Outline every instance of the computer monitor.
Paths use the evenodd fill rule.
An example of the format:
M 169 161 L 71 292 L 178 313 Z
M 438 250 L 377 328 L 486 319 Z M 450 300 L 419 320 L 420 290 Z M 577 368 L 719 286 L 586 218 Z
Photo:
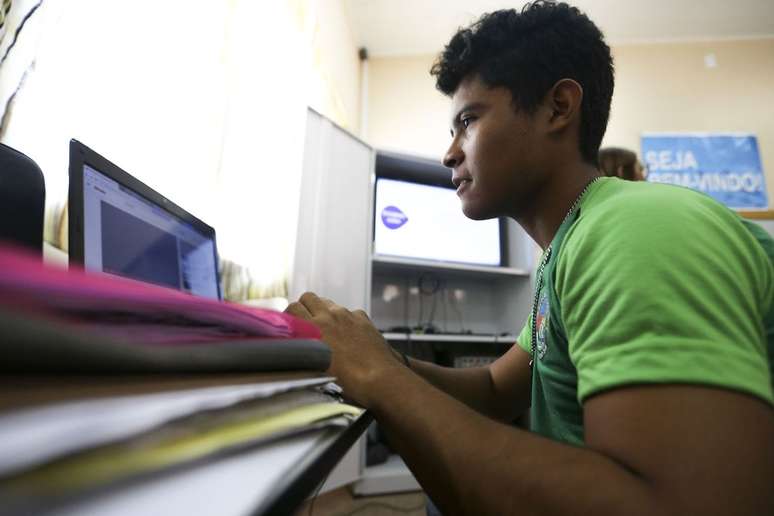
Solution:
M 81 265 L 90 270 L 114 274 L 177 289 L 208 298 L 221 299 L 219 280 L 217 250 L 214 229 L 178 206 L 106 159 L 76 140 L 70 140 L 69 195 L 69 245 L 70 263 Z
M 454 189 L 411 181 L 380 177 L 376 181 L 374 232 L 374 255 L 432 261 L 491 266 L 502 266 L 501 223 L 499 219 L 476 221 L 467 218 L 462 212 L 459 200 Z

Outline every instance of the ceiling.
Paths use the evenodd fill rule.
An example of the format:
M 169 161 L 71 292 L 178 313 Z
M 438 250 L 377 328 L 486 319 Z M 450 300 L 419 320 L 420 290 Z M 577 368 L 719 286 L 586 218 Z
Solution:
M 774 37 L 774 0 L 574 0 L 573 4 L 585 11 L 600 27 L 611 44 L 666 41 L 709 40 L 741 38 Z M 458 27 L 466 25 L 483 13 L 502 8 L 522 7 L 525 1 L 479 0 L 343 0 L 357 47 L 366 47 L 370 56 L 393 56 L 437 53 Z

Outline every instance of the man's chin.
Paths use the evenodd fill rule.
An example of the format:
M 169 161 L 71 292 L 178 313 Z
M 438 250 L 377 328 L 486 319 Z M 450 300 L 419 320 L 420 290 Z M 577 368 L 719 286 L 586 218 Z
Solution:
M 492 213 L 491 210 L 488 210 L 483 207 L 471 202 L 462 201 L 462 211 L 465 216 L 470 219 L 479 221 L 494 218 L 498 216 L 496 213 Z

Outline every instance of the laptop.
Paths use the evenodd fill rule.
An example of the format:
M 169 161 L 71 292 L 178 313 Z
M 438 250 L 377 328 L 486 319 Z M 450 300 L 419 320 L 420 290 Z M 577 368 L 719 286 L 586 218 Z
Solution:
M 221 299 L 215 230 L 88 147 L 74 139 L 70 141 L 69 182 L 69 263 L 82 266 L 87 270 L 104 272 L 169 287 L 207 298 Z

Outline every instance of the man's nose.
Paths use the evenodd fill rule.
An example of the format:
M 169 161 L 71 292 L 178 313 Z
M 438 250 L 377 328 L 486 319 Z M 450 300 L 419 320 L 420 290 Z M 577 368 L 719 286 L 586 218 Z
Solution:
M 464 155 L 461 150 L 455 139 L 452 143 L 449 148 L 446 152 L 442 160 L 443 165 L 448 168 L 453 169 L 461 164 L 464 159 Z

